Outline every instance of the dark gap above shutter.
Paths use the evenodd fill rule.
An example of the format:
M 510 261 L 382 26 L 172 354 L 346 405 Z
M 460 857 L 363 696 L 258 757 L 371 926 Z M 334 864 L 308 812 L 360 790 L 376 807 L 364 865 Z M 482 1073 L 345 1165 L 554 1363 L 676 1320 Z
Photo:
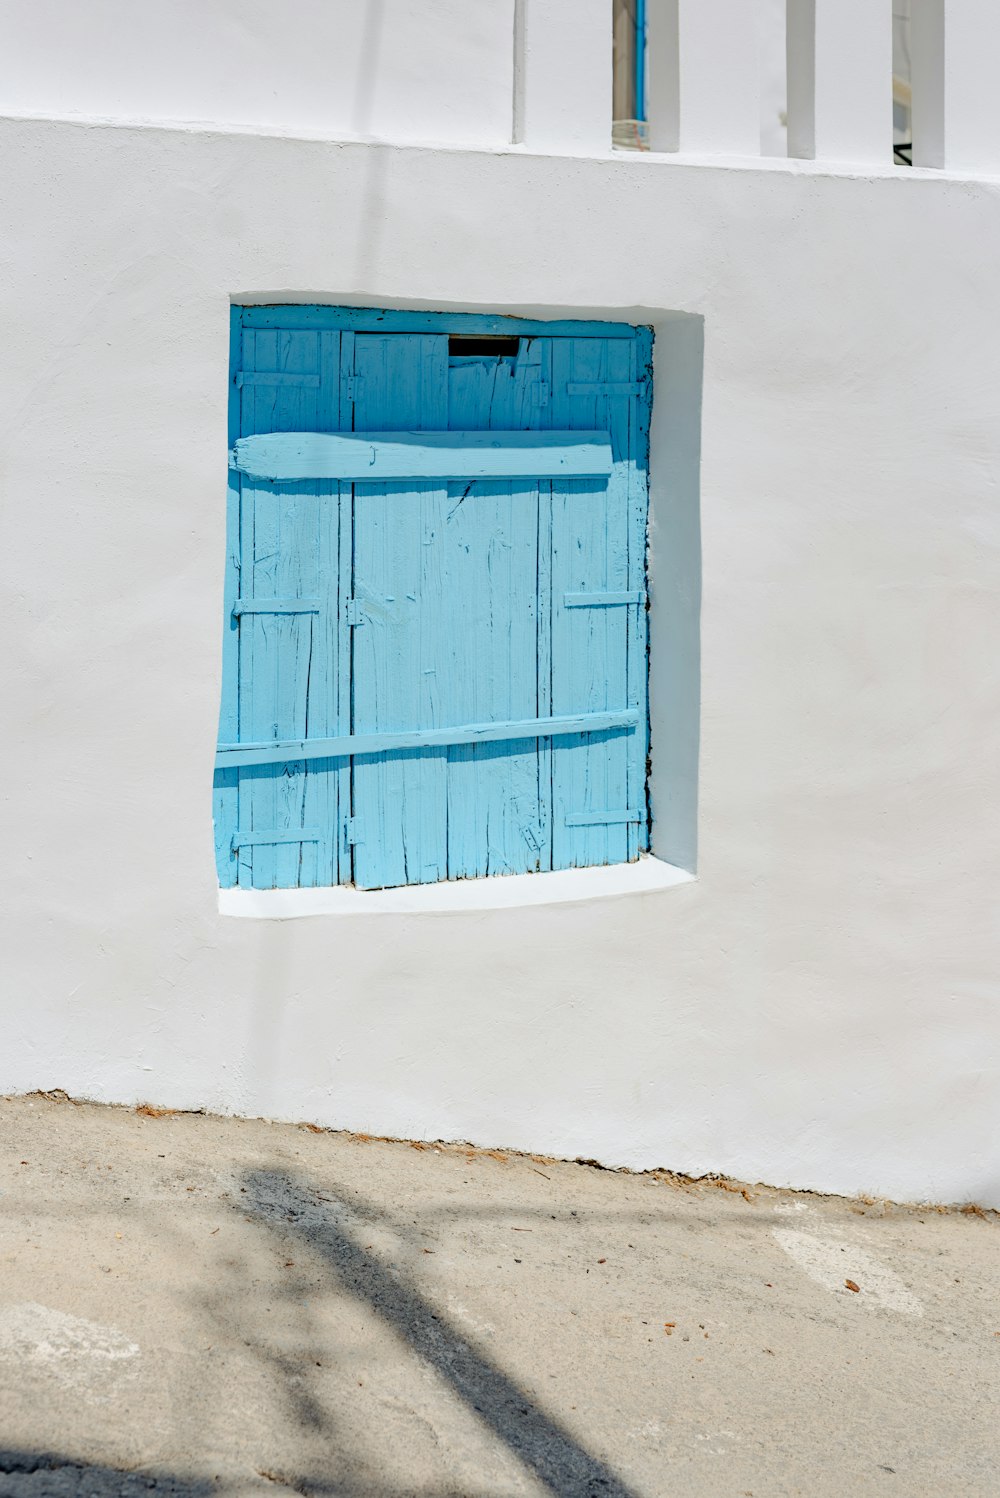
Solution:
M 449 357 L 498 357 L 516 358 L 519 352 L 520 340 L 518 336 L 493 336 L 449 335 Z

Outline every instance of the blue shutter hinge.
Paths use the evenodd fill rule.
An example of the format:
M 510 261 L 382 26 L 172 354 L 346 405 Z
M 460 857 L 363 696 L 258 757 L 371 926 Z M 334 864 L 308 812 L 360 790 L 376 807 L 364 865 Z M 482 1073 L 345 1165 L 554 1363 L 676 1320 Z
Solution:
M 358 398 L 363 378 L 358 375 L 350 375 L 345 378 L 345 390 L 347 399 L 354 403 Z
M 550 396 L 550 386 L 548 382 L 540 381 L 532 384 L 528 387 L 533 402 L 539 406 L 547 406 Z
M 609 826 L 623 824 L 639 824 L 643 818 L 637 809 L 609 809 L 607 810 L 585 811 L 565 814 L 566 827 Z
M 364 622 L 365 618 L 360 600 L 353 598 L 346 599 L 345 610 L 346 622 L 349 628 L 360 627 Z
M 288 386 L 304 388 L 319 388 L 322 380 L 318 374 L 306 374 L 283 371 L 268 372 L 252 371 L 242 371 L 235 374 L 234 382 L 239 389 L 245 386 L 262 386 L 269 387 Z
M 346 817 L 344 824 L 344 832 L 345 846 L 349 848 L 363 842 L 359 832 L 358 821 L 357 817 Z
M 521 826 L 522 833 L 527 843 L 536 853 L 541 851 L 542 846 L 541 827 L 529 824 Z
M 584 396 L 599 398 L 639 396 L 644 399 L 648 392 L 648 381 L 630 382 L 601 381 L 595 382 L 570 381 L 565 388 L 566 394 L 570 396 Z

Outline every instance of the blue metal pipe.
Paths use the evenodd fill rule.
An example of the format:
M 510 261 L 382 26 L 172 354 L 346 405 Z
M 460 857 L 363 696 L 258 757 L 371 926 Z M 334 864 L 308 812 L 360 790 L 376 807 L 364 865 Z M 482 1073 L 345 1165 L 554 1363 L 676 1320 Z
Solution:
M 636 0 L 635 24 L 635 118 L 639 121 L 645 121 L 646 117 L 645 81 L 646 61 L 646 0 Z

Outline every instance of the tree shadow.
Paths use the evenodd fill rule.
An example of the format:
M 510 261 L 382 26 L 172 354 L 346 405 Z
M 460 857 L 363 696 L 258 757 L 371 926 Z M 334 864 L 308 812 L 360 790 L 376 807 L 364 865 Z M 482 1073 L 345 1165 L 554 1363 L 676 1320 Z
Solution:
M 76 1498 L 161 1498 L 208 1498 L 219 1493 L 218 1485 L 209 1478 L 192 1478 L 161 1471 L 129 1471 L 107 1465 L 76 1461 L 66 1456 L 51 1452 L 0 1449 L 0 1498 Z
M 374 1254 L 356 1242 L 349 1231 L 349 1220 L 378 1223 L 398 1233 L 400 1227 L 387 1215 L 347 1194 L 335 1196 L 327 1183 L 324 1187 L 325 1208 L 307 1184 L 283 1169 L 248 1171 L 238 1209 L 283 1235 L 298 1234 L 332 1271 L 341 1289 L 383 1320 L 495 1436 L 557 1498 L 638 1498 L 613 1470 L 587 1450 L 427 1300 L 398 1266 L 391 1270 Z M 300 1491 L 311 1493 L 342 1491 L 334 1484 L 297 1478 Z M 315 1428 L 324 1422 L 323 1412 L 310 1400 L 310 1409 L 300 1411 L 304 1425 Z

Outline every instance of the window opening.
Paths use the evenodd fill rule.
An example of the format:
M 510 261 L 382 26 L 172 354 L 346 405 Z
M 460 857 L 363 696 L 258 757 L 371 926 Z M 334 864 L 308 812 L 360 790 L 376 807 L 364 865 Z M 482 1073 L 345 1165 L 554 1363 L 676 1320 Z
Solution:
M 520 345 L 520 338 L 515 336 L 491 336 L 457 335 L 448 335 L 449 357 L 518 357 Z

